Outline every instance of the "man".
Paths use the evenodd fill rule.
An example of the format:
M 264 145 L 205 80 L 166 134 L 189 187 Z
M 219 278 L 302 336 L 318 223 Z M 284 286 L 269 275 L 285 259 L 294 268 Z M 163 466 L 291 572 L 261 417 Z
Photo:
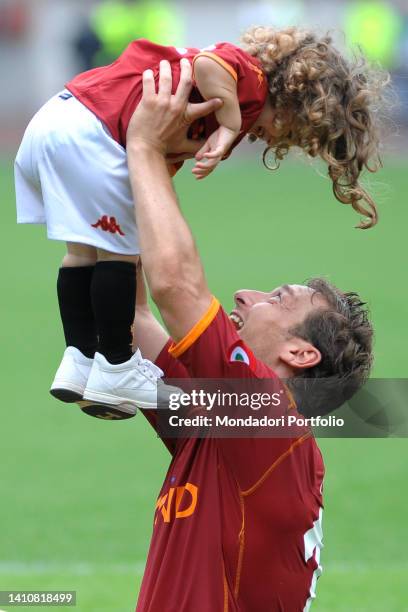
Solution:
M 317 397 L 321 404 L 314 407 L 316 415 L 328 412 L 362 385 L 370 369 L 372 330 L 362 303 L 356 294 L 344 294 L 322 280 L 315 280 L 306 285 L 286 285 L 267 293 L 244 289 L 235 294 L 235 309 L 229 318 L 209 290 L 192 234 L 180 211 L 165 162 L 166 146 L 194 116 L 194 109 L 187 102 L 191 84 L 191 67 L 182 59 L 180 84 L 175 95 L 171 95 L 171 70 L 166 61 L 161 64 L 159 90 L 156 94 L 152 71 L 144 73 L 144 96 L 130 123 L 128 135 L 128 160 L 140 236 L 142 260 L 149 288 L 172 340 L 151 314 L 144 295 L 139 292 L 137 310 L 138 342 L 146 357 L 155 361 L 168 377 L 271 379 L 282 376 L 292 381 L 322 378 L 336 383 L 337 399 Z M 296 438 L 262 439 L 191 439 L 166 440 L 172 460 L 157 502 L 151 544 L 137 608 L 137 612 L 293 612 L 309 610 L 320 569 L 323 462 L 314 438 L 308 433 Z M 156 427 L 156 414 L 145 413 L 150 422 Z

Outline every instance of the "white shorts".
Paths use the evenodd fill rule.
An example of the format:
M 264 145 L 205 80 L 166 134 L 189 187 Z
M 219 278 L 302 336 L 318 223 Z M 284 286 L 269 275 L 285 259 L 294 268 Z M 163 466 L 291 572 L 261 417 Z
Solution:
M 139 254 L 139 243 L 125 149 L 113 139 L 103 123 L 71 94 L 65 90 L 48 101 L 37 113 L 28 126 L 15 161 L 15 180 L 18 223 L 46 224 L 48 238 L 86 244 L 115 253 L 129 255 Z

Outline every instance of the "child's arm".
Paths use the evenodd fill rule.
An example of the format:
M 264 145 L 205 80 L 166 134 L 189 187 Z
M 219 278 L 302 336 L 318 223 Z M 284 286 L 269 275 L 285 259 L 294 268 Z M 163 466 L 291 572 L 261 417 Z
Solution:
M 215 114 L 220 128 L 209 137 L 205 144 L 196 154 L 197 163 L 192 172 L 200 179 L 208 175 L 228 151 L 240 132 L 242 120 L 237 93 L 237 82 L 228 70 L 214 60 L 206 56 L 198 56 L 194 63 L 194 76 L 197 87 L 204 99 L 219 98 L 223 101 L 223 105 Z

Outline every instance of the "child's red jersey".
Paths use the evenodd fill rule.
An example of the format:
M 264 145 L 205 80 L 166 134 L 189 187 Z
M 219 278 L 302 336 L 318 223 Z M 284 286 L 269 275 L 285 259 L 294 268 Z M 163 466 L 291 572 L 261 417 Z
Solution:
M 239 143 L 255 122 L 263 108 L 267 97 L 267 80 L 258 60 L 248 54 L 238 47 L 229 43 L 219 43 L 202 50 L 194 48 L 180 48 L 157 45 L 143 38 L 132 42 L 123 53 L 113 64 L 82 73 L 66 84 L 67 89 L 71 92 L 106 125 L 114 139 L 125 148 L 127 128 L 131 117 L 142 96 L 142 72 L 147 69 L 152 69 L 158 82 L 159 64 L 164 58 L 171 63 L 173 78 L 173 93 L 176 89 L 180 78 L 180 59 L 185 56 L 193 65 L 196 58 L 203 55 L 210 57 L 216 61 L 228 71 L 237 83 L 237 90 L 242 117 L 242 126 L 241 131 L 232 148 Z M 218 124 L 213 113 L 193 126 L 194 137 L 206 138 L 217 129 Z M 194 88 L 190 97 L 191 101 L 195 102 L 203 100 L 198 90 Z

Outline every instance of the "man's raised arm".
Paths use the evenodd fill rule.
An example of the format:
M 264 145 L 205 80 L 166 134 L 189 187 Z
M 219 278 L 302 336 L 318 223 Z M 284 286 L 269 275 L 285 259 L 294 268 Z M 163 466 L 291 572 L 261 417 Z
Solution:
M 211 295 L 207 285 L 201 261 L 191 232 L 180 210 L 175 192 L 167 168 L 165 157 L 168 147 L 182 151 L 185 141 L 183 134 L 188 123 L 219 108 L 221 101 L 213 100 L 195 105 L 188 104 L 188 97 L 191 90 L 191 67 L 188 60 L 181 60 L 181 75 L 179 85 L 175 94 L 171 94 L 172 78 L 170 64 L 165 61 L 161 62 L 160 71 L 159 90 L 156 94 L 152 70 L 143 74 L 143 97 L 130 122 L 127 137 L 127 149 L 129 173 L 136 206 L 136 217 L 140 237 L 141 255 L 151 295 L 158 307 L 171 336 L 176 342 L 183 338 L 207 311 L 211 302 Z

